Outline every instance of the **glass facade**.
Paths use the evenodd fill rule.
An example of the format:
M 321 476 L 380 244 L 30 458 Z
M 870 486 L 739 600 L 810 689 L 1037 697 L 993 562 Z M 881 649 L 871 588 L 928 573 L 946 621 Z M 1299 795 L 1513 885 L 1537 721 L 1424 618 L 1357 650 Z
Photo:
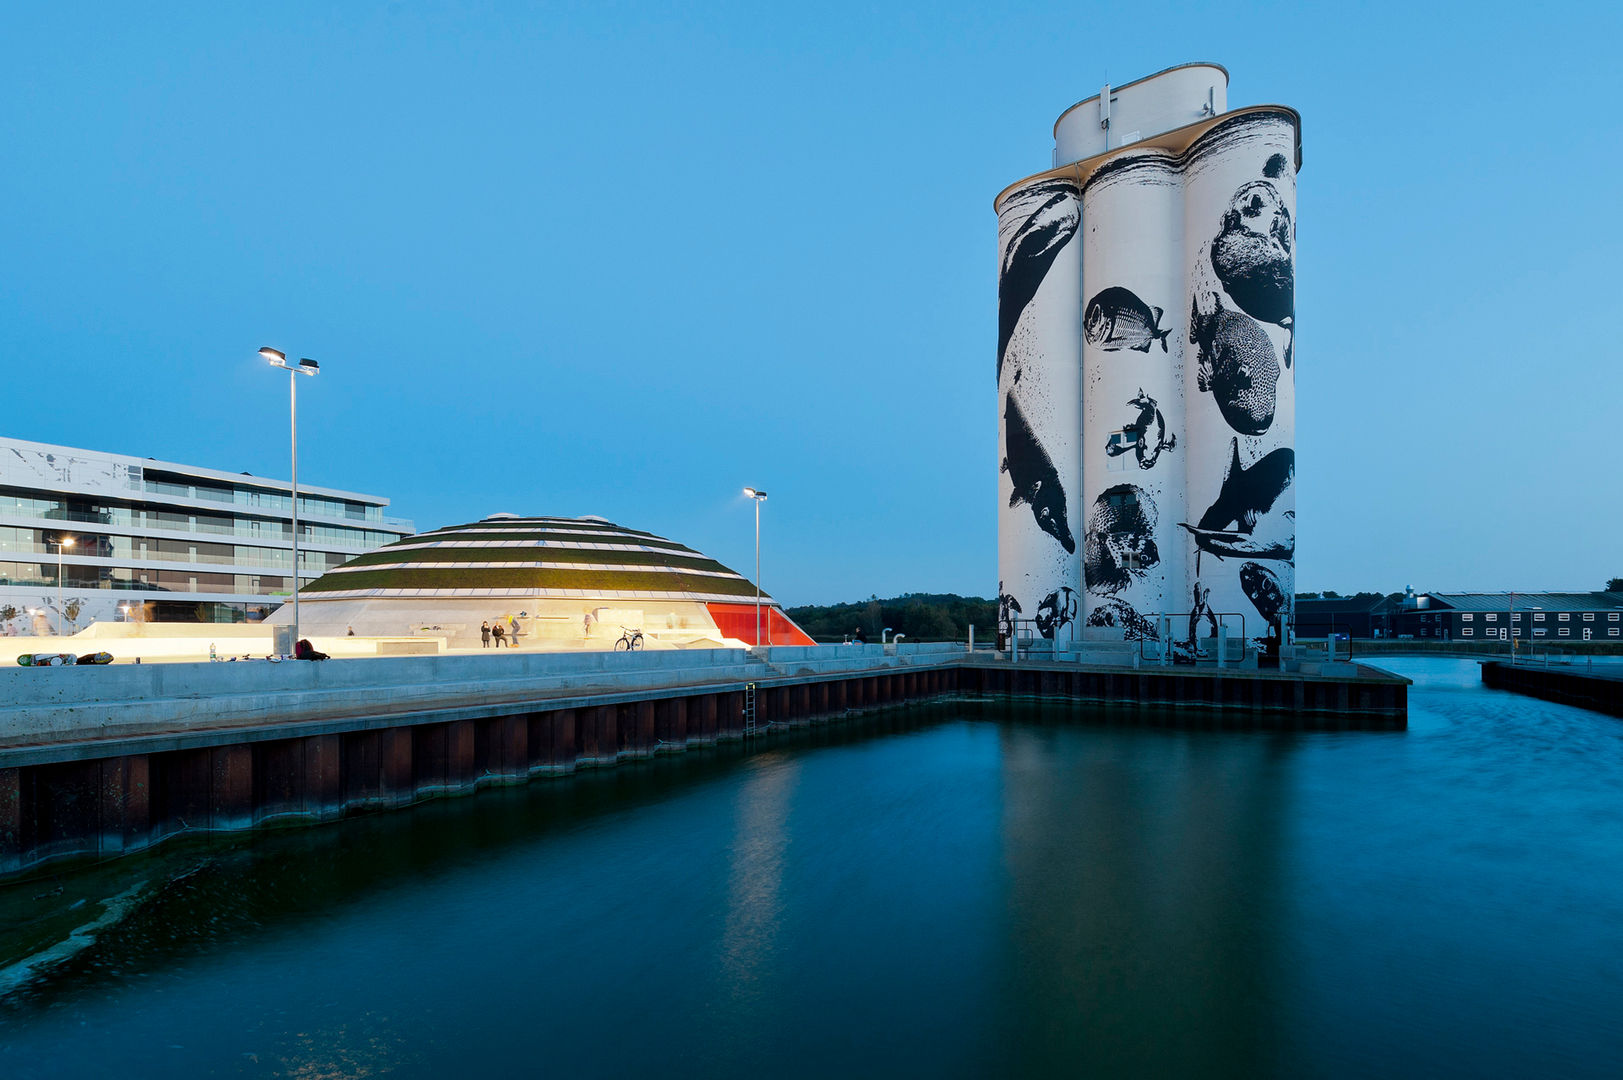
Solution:
M 79 627 L 94 619 L 145 619 L 157 621 L 238 621 L 263 617 L 290 596 L 292 588 L 292 499 L 286 485 L 261 478 L 156 463 L 146 460 L 0 438 L 0 609 L 44 615 L 54 630 L 64 618 L 59 601 Z M 412 534 L 412 523 L 384 516 L 386 500 L 320 489 L 302 490 L 299 494 L 299 577 L 305 583 L 365 552 Z

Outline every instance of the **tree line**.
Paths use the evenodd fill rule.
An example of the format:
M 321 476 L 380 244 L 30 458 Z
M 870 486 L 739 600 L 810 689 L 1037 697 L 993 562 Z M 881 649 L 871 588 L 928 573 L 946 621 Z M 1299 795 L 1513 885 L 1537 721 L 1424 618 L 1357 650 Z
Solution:
M 969 624 L 975 625 L 978 639 L 990 640 L 994 637 L 997 609 L 996 600 L 950 594 L 910 593 L 887 599 L 871 596 L 866 600 L 828 605 L 810 605 L 788 608 L 786 612 L 805 632 L 817 640 L 838 642 L 859 628 L 870 642 L 880 642 L 883 630 L 888 628 L 912 641 L 967 641 Z

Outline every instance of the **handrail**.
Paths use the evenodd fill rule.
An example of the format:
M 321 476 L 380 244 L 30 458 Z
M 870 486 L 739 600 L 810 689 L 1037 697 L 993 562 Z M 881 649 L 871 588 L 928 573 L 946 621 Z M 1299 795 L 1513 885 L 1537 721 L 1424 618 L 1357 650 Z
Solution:
M 1173 636 L 1167 643 L 1169 650 L 1163 650 L 1160 638 L 1141 635 L 1137 640 L 1138 659 L 1152 659 L 1159 663 L 1199 664 L 1206 654 L 1196 643 L 1193 649 Z M 1246 633 L 1246 615 L 1242 612 L 1217 612 L 1203 610 L 1198 612 L 1156 612 L 1152 617 L 1157 626 L 1163 625 L 1163 620 L 1189 620 L 1197 616 L 1204 618 L 1209 615 L 1217 624 L 1226 628 L 1231 617 L 1240 620 L 1240 632 L 1238 639 L 1241 644 L 1240 663 L 1249 652 L 1249 638 Z M 1153 657 L 1146 651 L 1146 644 L 1152 641 L 1156 643 L 1157 648 Z M 1217 634 L 1207 638 L 1191 638 L 1191 644 L 1204 640 L 1217 641 Z M 1209 662 L 1216 664 L 1220 660 L 1214 655 Z M 1228 640 L 1234 640 L 1234 635 L 1230 634 Z M 1225 656 L 1221 662 L 1228 662 Z

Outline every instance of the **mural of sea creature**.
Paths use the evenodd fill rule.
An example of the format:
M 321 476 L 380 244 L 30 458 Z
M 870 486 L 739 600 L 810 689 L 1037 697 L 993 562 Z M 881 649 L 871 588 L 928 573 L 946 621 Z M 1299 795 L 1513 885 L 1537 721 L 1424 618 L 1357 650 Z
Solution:
M 1121 599 L 1112 599 L 1097 607 L 1087 616 L 1086 625 L 1093 627 L 1119 627 L 1123 629 L 1127 640 L 1158 640 L 1159 636 L 1154 624 Z
M 1106 489 L 1095 501 L 1084 536 L 1083 568 L 1087 591 L 1100 595 L 1113 595 L 1145 575 L 1159 563 L 1159 553 L 1154 538 L 1158 515 L 1155 503 L 1143 489 L 1129 484 L 1119 484 Z
M 1086 307 L 1083 322 L 1084 337 L 1087 343 L 1109 351 L 1128 349 L 1148 353 L 1158 340 L 1164 352 L 1169 351 L 1167 341 L 1170 331 L 1160 329 L 1159 323 L 1164 313 L 1161 308 L 1149 305 L 1127 289 L 1113 286 L 1105 289 L 1092 298 Z
M 1191 649 L 1195 649 L 1199 636 L 1200 624 L 1203 618 L 1208 624 L 1211 638 L 1218 634 L 1218 622 L 1209 605 L 1210 588 L 1205 588 L 1197 581 L 1193 588 L 1193 602 L 1188 621 L 1188 635 L 1187 639 Z
M 997 369 L 1000 378 L 1009 343 L 1024 311 L 1034 298 L 1054 261 L 1067 242 L 1075 236 L 1080 222 L 1080 211 L 1075 188 L 1067 182 L 1050 182 L 1029 188 L 1019 197 L 1036 201 L 1038 205 L 1015 233 L 1005 251 L 999 278 L 999 333 Z
M 1295 511 L 1283 507 L 1283 497 L 1294 481 L 1294 450 L 1283 447 L 1273 450 L 1247 469 L 1241 465 L 1237 438 L 1231 441 L 1231 459 L 1217 498 L 1195 525 L 1179 523 L 1192 534 L 1200 551 L 1222 558 L 1232 557 L 1288 561 L 1294 558 Z
M 1210 246 L 1210 262 L 1228 294 L 1243 311 L 1264 322 L 1277 324 L 1293 333 L 1294 315 L 1294 231 L 1291 216 L 1278 189 L 1267 179 L 1249 182 L 1237 190 L 1222 220 L 1219 233 Z M 1285 366 L 1290 368 L 1291 348 L 1287 344 Z M 1276 167 L 1273 157 L 1265 170 Z
M 1245 315 L 1225 309 L 1214 292 L 1214 311 L 1203 315 L 1197 298 L 1192 300 L 1189 341 L 1199 346 L 1197 380 L 1200 391 L 1212 393 L 1223 417 L 1234 430 L 1244 435 L 1260 435 L 1267 431 L 1274 419 L 1280 370 L 1272 342 L 1257 323 Z
M 1038 631 L 1043 638 L 1054 639 L 1058 631 L 1075 620 L 1078 608 L 1075 592 L 1070 587 L 1063 587 L 1047 595 L 1039 604 L 1034 621 Z
M 1005 592 L 1003 582 L 999 581 L 998 610 L 998 627 L 1000 631 L 1012 634 L 1015 627 L 1014 618 L 1023 613 L 1021 604 L 1013 595 Z
M 1113 438 L 1107 441 L 1106 452 L 1108 457 L 1118 457 L 1130 451 L 1135 453 L 1139 467 L 1147 470 L 1154 466 L 1162 452 L 1171 452 L 1176 446 L 1176 435 L 1168 436 L 1166 432 L 1166 422 L 1157 402 L 1151 398 L 1140 388 L 1136 397 L 1126 403 L 1140 410 L 1137 419 L 1124 427 L 1122 433 L 1133 438 L 1118 441 Z M 1151 423 L 1156 425 L 1156 441 L 1153 447 L 1148 446 L 1148 434 Z
M 1279 640 L 1283 640 L 1282 616 L 1288 605 L 1285 592 L 1273 571 L 1255 562 L 1246 562 L 1240 567 L 1239 578 L 1241 588 L 1267 624 L 1274 627 Z
M 1068 524 L 1067 497 L 1051 457 L 1038 441 L 1011 393 L 1006 398 L 1005 420 L 1006 452 L 1001 468 L 1010 474 L 1013 490 L 1008 503 L 1011 508 L 1023 502 L 1031 506 L 1038 527 L 1059 541 L 1067 553 L 1075 553 L 1076 545 Z

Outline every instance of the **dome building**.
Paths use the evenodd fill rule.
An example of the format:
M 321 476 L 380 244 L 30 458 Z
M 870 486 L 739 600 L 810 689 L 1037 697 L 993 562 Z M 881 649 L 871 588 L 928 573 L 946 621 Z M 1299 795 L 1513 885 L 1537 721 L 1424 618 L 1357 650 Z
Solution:
M 597 518 L 523 517 L 501 514 L 404 538 L 338 566 L 301 590 L 301 632 L 308 636 L 342 636 L 351 629 L 359 636 L 427 635 L 445 637 L 451 647 L 478 646 L 482 622 L 517 623 L 520 647 L 612 649 L 624 629 L 643 631 L 647 647 L 711 647 L 756 643 L 756 584 L 684 544 Z M 784 645 L 814 644 L 764 592 L 760 598 L 762 643 Z M 274 624 L 291 621 L 290 604 L 271 617 Z

